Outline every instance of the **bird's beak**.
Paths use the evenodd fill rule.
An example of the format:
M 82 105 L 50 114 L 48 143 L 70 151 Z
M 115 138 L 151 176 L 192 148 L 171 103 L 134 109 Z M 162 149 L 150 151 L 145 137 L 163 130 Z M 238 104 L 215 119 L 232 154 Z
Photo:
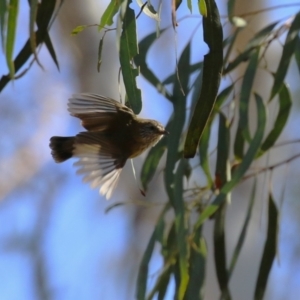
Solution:
M 169 135 L 169 132 L 167 130 L 163 130 L 161 133 L 164 135 Z

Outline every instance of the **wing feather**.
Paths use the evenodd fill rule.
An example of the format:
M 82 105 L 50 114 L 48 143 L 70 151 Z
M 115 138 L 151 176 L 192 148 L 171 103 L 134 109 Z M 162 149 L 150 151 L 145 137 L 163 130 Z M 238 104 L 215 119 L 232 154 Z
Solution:
M 102 131 L 106 129 L 112 120 L 115 120 L 116 114 L 121 113 L 127 114 L 129 116 L 133 114 L 133 111 L 129 108 L 123 105 L 119 102 L 110 98 L 95 94 L 84 93 L 80 94 L 75 94 L 69 99 L 68 106 L 68 110 L 71 115 L 81 119 L 83 127 L 90 131 Z
M 84 175 L 83 180 L 86 182 L 90 182 L 91 188 L 100 187 L 99 192 L 108 199 L 110 198 L 119 178 L 122 169 L 126 162 L 126 158 L 122 154 L 119 149 L 115 149 L 110 146 L 111 142 L 104 134 L 93 132 L 88 133 L 84 132 L 77 135 L 73 152 L 74 156 L 79 158 L 79 160 L 73 164 L 78 168 L 76 173 Z

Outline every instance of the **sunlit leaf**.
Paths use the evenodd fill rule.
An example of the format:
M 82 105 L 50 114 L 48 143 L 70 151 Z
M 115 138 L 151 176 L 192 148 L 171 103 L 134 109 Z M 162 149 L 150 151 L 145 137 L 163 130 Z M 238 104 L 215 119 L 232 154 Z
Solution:
M 207 17 L 207 9 L 206 0 L 198 0 L 198 6 L 200 14 L 204 17 Z M 209 1 L 211 0 L 207 0 Z
M 101 30 L 107 25 L 109 26 L 113 24 L 113 18 L 116 14 L 118 11 L 120 6 L 124 0 L 111 0 L 111 1 L 104 12 L 101 18 L 100 23 L 98 28 L 99 32 Z
M 88 27 L 88 25 L 80 25 L 76 27 L 72 30 L 71 35 L 72 36 L 74 36 L 78 34 Z
M 19 1 L 17 0 L 10 0 L 8 6 L 8 18 L 7 25 L 6 46 L 6 59 L 7 65 L 9 70 L 10 78 L 13 79 L 15 74 L 15 68 L 13 59 L 14 51 L 15 40 L 17 24 L 17 20 L 19 7 Z
M 152 5 L 149 5 L 149 3 L 145 4 L 142 0 L 136 0 L 138 5 L 139 5 L 140 8 L 144 7 L 143 8 L 143 13 L 153 19 L 157 21 L 161 21 L 159 20 L 159 16 L 158 14 L 154 9 Z

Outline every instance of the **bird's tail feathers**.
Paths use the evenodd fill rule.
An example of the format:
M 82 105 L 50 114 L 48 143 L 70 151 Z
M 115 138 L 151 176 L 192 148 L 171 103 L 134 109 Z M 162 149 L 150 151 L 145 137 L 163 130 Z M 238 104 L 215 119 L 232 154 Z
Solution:
M 58 163 L 62 162 L 72 157 L 73 155 L 75 137 L 61 137 L 55 136 L 50 139 L 50 145 L 49 145 L 52 150 L 51 153 L 55 161 Z

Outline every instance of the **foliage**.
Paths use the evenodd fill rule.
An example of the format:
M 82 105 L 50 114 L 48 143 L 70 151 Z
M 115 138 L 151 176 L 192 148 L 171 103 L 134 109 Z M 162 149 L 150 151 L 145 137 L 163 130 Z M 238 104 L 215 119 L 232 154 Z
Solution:
M 30 11 L 29 24 L 30 22 L 29 35 L 28 39 L 14 59 L 14 55 L 17 26 L 18 11 L 19 5 L 19 0 L 0 0 L 0 27 L 2 48 L 5 49 L 6 60 L 9 72 L 0 78 L 0 93 L 9 81 L 22 77 L 27 72 L 35 61 L 42 67 L 41 63 L 39 61 L 37 52 L 44 43 L 58 69 L 59 67 L 56 55 L 49 33 L 50 27 L 56 16 L 59 9 L 63 2 L 63 0 L 59 1 L 53 0 L 42 0 L 41 2 L 34 0 L 29 1 Z M 31 59 L 28 66 L 25 68 L 26 63 Z M 60 2 L 56 11 L 57 2 Z M 37 29 L 34 28 L 36 24 Z

